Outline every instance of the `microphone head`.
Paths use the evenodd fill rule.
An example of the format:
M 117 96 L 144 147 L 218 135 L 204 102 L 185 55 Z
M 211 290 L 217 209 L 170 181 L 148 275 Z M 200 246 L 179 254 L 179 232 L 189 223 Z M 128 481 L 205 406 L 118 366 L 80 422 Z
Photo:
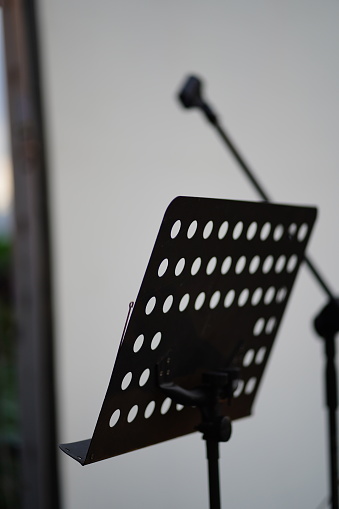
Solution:
M 178 97 L 180 101 L 185 108 L 202 107 L 203 102 L 201 98 L 201 89 L 202 85 L 201 80 L 194 76 L 190 76 L 186 81 L 181 91 L 179 92 Z

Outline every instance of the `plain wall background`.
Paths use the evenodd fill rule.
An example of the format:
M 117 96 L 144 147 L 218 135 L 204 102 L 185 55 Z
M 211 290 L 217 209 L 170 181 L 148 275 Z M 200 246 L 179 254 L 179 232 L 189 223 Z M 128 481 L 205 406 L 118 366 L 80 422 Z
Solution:
M 339 72 L 339 4 L 333 0 L 268 1 L 232 0 L 132 1 L 44 0 L 39 3 L 42 60 L 51 172 L 50 185 L 52 217 L 57 336 L 57 365 L 61 442 L 90 438 L 105 394 L 130 301 L 135 299 L 166 206 L 177 194 L 257 201 L 257 195 L 200 114 L 182 110 L 175 97 L 186 75 L 193 72 L 206 79 L 206 94 L 221 116 L 222 121 L 276 202 L 317 205 L 320 212 L 309 250 L 333 288 L 339 288 L 338 184 Z M 305 268 L 301 269 L 251 418 L 235 422 L 231 441 L 221 446 L 221 479 L 223 508 L 316 508 L 327 493 L 327 457 L 323 386 L 323 350 L 311 327 L 313 318 L 327 300 Z M 64 508 L 139 508 L 208 507 L 207 475 L 204 445 L 198 433 L 83 468 L 60 452 Z

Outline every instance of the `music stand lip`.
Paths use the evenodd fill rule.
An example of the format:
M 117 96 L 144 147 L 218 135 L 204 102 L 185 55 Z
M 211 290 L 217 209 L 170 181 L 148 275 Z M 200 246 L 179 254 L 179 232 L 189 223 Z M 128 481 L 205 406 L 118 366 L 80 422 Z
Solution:
M 111 378 L 92 439 L 61 445 L 62 450 L 83 465 L 121 454 L 194 432 L 200 421 L 199 409 L 195 408 L 180 409 L 170 402 L 159 386 L 157 366 L 171 350 L 173 380 L 184 388 L 198 387 L 203 372 L 239 367 L 241 391 L 235 397 L 232 406 L 223 405 L 221 410 L 233 420 L 250 415 L 266 364 L 316 217 L 316 208 L 256 202 L 251 202 L 198 197 L 178 196 L 167 207 L 144 277 L 119 349 Z M 263 292 L 259 302 L 253 302 L 257 290 Z M 201 263 L 196 273 L 192 270 L 197 258 Z M 223 267 L 227 257 L 231 258 L 231 266 Z M 255 257 L 260 259 L 259 266 L 252 268 Z M 301 234 L 302 227 L 306 227 L 306 233 Z M 255 222 L 255 231 L 249 232 Z
M 67 444 L 59 444 L 59 448 L 68 455 L 77 461 L 82 465 L 84 465 L 86 461 L 87 453 L 90 445 L 91 439 L 84 440 Z

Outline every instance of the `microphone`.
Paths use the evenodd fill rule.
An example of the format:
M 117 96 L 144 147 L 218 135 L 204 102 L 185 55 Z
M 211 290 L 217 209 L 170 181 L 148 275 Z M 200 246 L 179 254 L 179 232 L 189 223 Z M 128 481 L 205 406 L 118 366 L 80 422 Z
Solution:
M 192 108 L 196 107 L 200 109 L 205 115 L 209 122 L 215 125 L 218 123 L 217 116 L 210 106 L 202 99 L 201 91 L 202 89 L 202 81 L 197 77 L 192 75 L 188 77 L 181 90 L 178 95 L 179 100 L 185 108 Z

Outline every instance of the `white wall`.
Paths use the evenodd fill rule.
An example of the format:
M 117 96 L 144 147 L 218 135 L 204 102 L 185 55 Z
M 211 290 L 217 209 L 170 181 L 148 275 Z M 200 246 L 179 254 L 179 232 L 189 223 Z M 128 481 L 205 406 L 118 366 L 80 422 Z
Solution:
M 182 110 L 174 97 L 186 74 L 194 72 L 206 78 L 206 93 L 221 115 L 222 121 L 277 202 L 318 205 L 320 212 L 309 250 L 333 288 L 339 288 L 338 186 L 339 79 L 338 58 L 339 33 L 338 28 L 339 3 L 329 0 L 270 1 L 230 0 L 134 1 L 44 0 L 39 3 L 46 107 L 52 176 L 51 181 L 56 298 L 58 379 L 61 441 L 65 442 L 90 438 L 104 397 L 130 300 L 135 299 L 165 207 L 176 195 L 186 195 L 257 200 L 255 192 L 199 113 Z M 323 347 L 312 331 L 312 318 L 327 300 L 305 268 L 301 269 L 255 408 L 255 416 L 235 423 L 232 440 L 221 447 L 221 480 L 223 508 L 316 508 L 327 492 L 326 433 L 323 400 Z M 208 504 L 204 445 L 197 433 L 192 435 L 83 468 L 60 452 L 65 509 L 90 508 L 205 508 Z

